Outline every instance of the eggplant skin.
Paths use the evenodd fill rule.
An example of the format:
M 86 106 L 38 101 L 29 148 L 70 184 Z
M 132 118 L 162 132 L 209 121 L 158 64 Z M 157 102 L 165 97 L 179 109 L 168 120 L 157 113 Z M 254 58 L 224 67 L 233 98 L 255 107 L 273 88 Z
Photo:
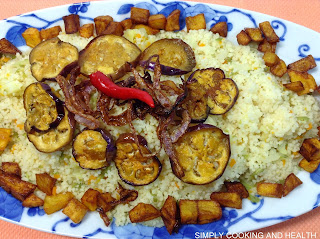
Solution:
M 223 133 L 223 131 L 215 126 L 208 124 L 200 124 L 189 127 L 186 133 L 175 143 L 173 145 L 178 161 L 184 172 L 184 176 L 180 178 L 175 174 L 180 179 L 186 183 L 197 185 L 203 185 L 208 184 L 220 178 L 228 164 L 231 153 L 230 142 L 229 135 Z M 176 171 L 173 168 L 173 173 Z M 205 149 L 207 152 L 203 153 Z M 174 167 L 174 164 L 170 164 Z
M 114 159 L 115 164 L 118 170 L 119 177 L 126 183 L 133 186 L 142 186 L 147 185 L 153 182 L 157 179 L 161 172 L 162 168 L 162 164 L 156 156 L 148 157 L 143 157 L 140 152 L 138 146 L 135 142 L 134 135 L 130 133 L 124 133 L 119 136 L 116 142 L 117 151 L 116 156 Z M 146 139 L 142 136 L 138 134 L 138 140 L 140 147 L 144 154 L 150 154 L 147 143 Z

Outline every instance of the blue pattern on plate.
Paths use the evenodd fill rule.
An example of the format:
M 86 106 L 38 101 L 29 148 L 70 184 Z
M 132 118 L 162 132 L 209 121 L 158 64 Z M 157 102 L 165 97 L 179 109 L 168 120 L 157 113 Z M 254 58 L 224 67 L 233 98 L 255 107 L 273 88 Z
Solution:
M 299 46 L 298 51 L 300 57 L 305 57 L 308 56 L 304 53 L 302 52 L 306 52 L 310 51 L 310 46 L 307 44 L 303 44 Z M 320 57 L 318 58 L 314 58 L 316 61 L 320 61 Z
M 17 222 L 20 222 L 22 214 L 24 209 L 21 202 L 13 197 L 13 196 L 9 194 L 4 190 L 1 187 L 0 189 L 0 216 Z
M 320 165 L 314 172 L 310 174 L 310 176 L 311 180 L 315 182 L 316 184 L 320 184 Z
M 45 215 L 45 211 L 42 209 L 38 207 L 34 207 L 36 208 L 29 208 L 27 211 L 27 215 L 30 217 L 37 216 L 35 215 L 41 216 Z
M 278 20 L 274 20 L 271 22 L 271 26 L 276 30 L 280 28 L 281 27 L 283 28 L 283 32 L 281 36 L 278 32 L 278 34 L 280 41 L 284 41 L 285 40 L 284 37 L 285 36 L 287 32 L 287 28 L 285 24 L 282 21 Z

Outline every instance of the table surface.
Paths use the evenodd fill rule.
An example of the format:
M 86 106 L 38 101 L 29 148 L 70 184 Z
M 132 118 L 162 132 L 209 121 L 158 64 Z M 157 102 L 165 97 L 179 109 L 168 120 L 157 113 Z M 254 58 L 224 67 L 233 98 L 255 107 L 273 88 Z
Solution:
M 320 0 L 281 0 L 270 0 L 266 1 L 258 0 L 199 0 L 197 1 L 230 6 L 231 6 L 255 11 L 285 19 L 307 27 L 320 33 L 320 22 L 319 18 L 320 10 Z M 284 235 L 287 233 L 295 233 L 296 237 L 291 238 L 305 238 L 308 239 L 307 232 L 317 234 L 316 238 L 320 238 L 320 207 L 310 212 L 279 224 L 262 229 L 255 232 L 262 232 L 265 238 L 270 233 L 278 233 Z M 57 0 L 53 1 L 49 0 L 13 0 L 9 1 L 0 0 L 0 19 L 2 19 L 24 13 L 44 8 L 66 4 L 80 2 L 79 0 Z M 14 239 L 32 239 L 36 238 L 59 239 L 66 239 L 71 237 L 55 235 L 30 229 L 0 220 L 0 239 L 5 239 L 9 238 Z M 298 233 L 301 233 L 299 237 L 297 237 Z

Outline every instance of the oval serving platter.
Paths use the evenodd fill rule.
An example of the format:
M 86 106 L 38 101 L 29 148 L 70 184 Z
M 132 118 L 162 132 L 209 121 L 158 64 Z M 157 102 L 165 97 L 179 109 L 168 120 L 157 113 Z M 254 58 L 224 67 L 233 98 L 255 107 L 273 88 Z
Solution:
M 243 200 L 243 209 L 237 210 L 227 208 L 223 209 L 223 216 L 221 220 L 206 225 L 186 225 L 181 227 L 178 234 L 169 235 L 164 227 L 156 228 L 130 224 L 126 226 L 117 227 L 113 222 L 109 228 L 105 226 L 97 213 L 89 213 L 80 224 L 75 224 L 61 212 L 48 216 L 39 208 L 24 208 L 20 202 L 0 188 L 0 215 L 1 219 L 27 227 L 57 234 L 83 238 L 194 238 L 202 232 L 218 236 L 223 234 L 249 231 L 269 226 L 300 215 L 320 206 L 320 167 L 313 173 L 299 172 L 298 177 L 303 181 L 303 185 L 283 199 L 263 198 L 257 203 L 253 203 L 248 200 Z M 140 1 L 136 0 L 114 0 L 105 2 L 87 2 L 45 9 L 6 19 L 0 22 L 0 38 L 6 38 L 22 50 L 27 49 L 25 42 L 21 35 L 29 26 L 41 29 L 57 25 L 63 26 L 62 16 L 73 14 L 79 14 L 82 24 L 92 22 L 94 17 L 101 15 L 112 15 L 115 21 L 120 21 L 130 16 L 130 7 L 148 8 L 151 14 L 161 13 L 167 16 L 175 9 L 179 9 L 181 13 L 180 26 L 185 27 L 185 17 L 204 13 L 208 29 L 217 22 L 224 21 L 228 22 L 228 39 L 236 44 L 236 35 L 245 27 L 257 27 L 259 22 L 270 21 L 280 39 L 280 43 L 277 52 L 285 62 L 293 62 L 312 53 L 318 65 L 320 62 L 320 48 L 316 40 L 320 37 L 319 33 L 290 22 L 270 16 L 250 11 L 230 7 L 192 2 L 153 0 Z M 320 74 L 319 67 L 310 72 L 315 76 Z M 316 84 L 320 83 L 319 78 Z

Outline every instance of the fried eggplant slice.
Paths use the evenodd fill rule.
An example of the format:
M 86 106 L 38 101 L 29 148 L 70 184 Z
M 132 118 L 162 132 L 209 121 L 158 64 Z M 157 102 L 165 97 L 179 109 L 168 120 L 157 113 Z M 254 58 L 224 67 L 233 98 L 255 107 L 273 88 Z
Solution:
M 304 140 L 300 148 L 299 152 L 305 159 L 309 161 L 313 161 L 320 160 L 320 141 L 316 138 L 309 138 Z
M 186 23 L 187 31 L 193 30 L 206 29 L 206 22 L 205 17 L 203 13 L 193 16 L 186 17 Z
M 27 45 L 33 48 L 41 42 L 40 31 L 36 28 L 28 28 L 22 33 L 22 37 L 23 37 Z
M 52 192 L 54 187 L 57 180 L 57 179 L 52 177 L 47 173 L 43 173 L 41 174 L 36 174 L 36 180 L 37 186 L 40 190 L 48 195 L 52 195 Z
M 62 209 L 66 207 L 70 200 L 74 198 L 74 195 L 70 192 L 66 192 L 68 193 L 60 193 L 55 195 L 49 196 L 47 195 L 44 200 L 44 203 L 43 208 L 45 212 L 45 213 L 49 215 Z
M 94 211 L 96 210 L 98 206 L 97 205 L 98 195 L 99 197 L 100 192 L 91 188 L 89 188 L 84 194 L 81 199 L 82 204 L 84 204 L 90 211 Z
M 262 31 L 264 36 L 269 43 L 275 43 L 279 42 L 279 38 L 275 32 L 269 21 L 267 21 L 259 23 L 259 27 L 261 31 Z
M 175 9 L 175 10 L 171 12 L 167 18 L 167 20 L 165 28 L 166 31 L 176 31 L 180 30 L 180 25 L 179 21 L 180 17 L 180 11 L 179 9 Z
M 196 70 L 188 79 L 187 84 L 188 94 L 186 100 L 186 108 L 193 119 L 193 114 L 200 115 L 206 115 L 207 106 L 210 108 L 209 113 L 214 115 L 219 114 L 224 114 L 232 108 L 236 101 L 238 97 L 239 91 L 237 86 L 235 82 L 231 79 L 225 77 L 224 72 L 220 69 L 211 68 Z M 195 112 L 191 112 L 196 106 L 201 106 Z M 206 104 L 202 102 L 206 100 Z
M 239 194 L 235 192 L 213 192 L 210 197 L 211 199 L 217 201 L 221 206 L 225 207 L 229 207 L 239 209 L 243 208 L 242 207 L 242 200 Z
M 179 214 L 176 200 L 171 196 L 168 196 L 165 202 L 160 211 L 162 219 L 167 230 L 170 235 L 172 234 L 172 232 L 176 230 L 179 226 L 178 214 Z
M 48 79 L 53 79 L 60 74 L 63 75 L 67 74 L 78 59 L 79 55 L 77 48 L 69 43 L 63 42 L 58 38 L 54 38 L 49 40 L 44 41 L 37 45 L 30 53 L 29 57 L 29 61 L 31 65 L 31 72 L 37 81 L 42 81 Z
M 273 183 L 261 182 L 257 184 L 257 194 L 268 197 L 281 198 L 283 194 L 283 185 L 281 184 Z
M 162 39 L 153 43 L 147 48 L 143 52 L 140 59 L 140 65 L 146 67 L 151 70 L 154 70 L 155 64 L 156 63 L 149 58 L 156 55 L 159 56 L 159 60 L 161 67 L 161 73 L 165 75 L 180 75 L 185 74 L 189 72 L 194 68 L 196 64 L 195 55 L 191 47 L 186 43 L 180 39 Z
M 16 53 L 20 53 L 21 55 L 21 51 L 11 43 L 11 42 L 4 38 L 3 37 L 0 41 L 0 53 L 9 54 L 15 55 Z
M 89 209 L 78 200 L 74 198 L 72 199 L 71 199 L 63 210 L 62 212 L 67 216 L 75 223 L 77 224 L 80 223 L 86 214 L 88 210 Z
M 108 132 L 101 129 L 97 129 L 93 130 L 85 129 L 75 137 L 73 144 L 73 155 L 75 159 L 83 169 L 100 169 L 109 166 L 115 155 L 116 151 L 115 144 L 112 136 Z
M 295 82 L 300 81 L 303 85 L 304 89 L 301 91 L 297 92 L 298 95 L 302 95 L 310 93 L 317 89 L 317 84 L 313 76 L 310 74 L 306 72 L 300 72 L 289 69 L 288 72 L 291 82 Z
M 291 191 L 303 183 L 302 182 L 294 173 L 290 173 L 292 174 L 289 174 L 285 180 L 283 188 L 283 195 L 284 197 L 288 195 Z
M 221 37 L 227 37 L 228 29 L 228 27 L 227 22 L 219 22 L 215 24 L 210 30 L 210 31 L 214 33 L 218 33 Z
M 177 142 L 173 144 L 179 163 L 183 169 L 184 175 L 181 180 L 187 183 L 194 184 L 207 184 L 219 178 L 223 173 L 228 163 L 231 151 L 230 150 L 230 145 L 229 136 L 223 133 L 222 130 L 212 125 L 204 124 L 200 124 L 190 127 L 188 130 Z
M 152 205 L 151 204 L 139 203 L 139 204 L 129 211 L 129 216 L 130 220 L 132 223 L 136 223 L 148 221 L 156 218 L 161 216 L 160 211 L 157 209 Z
M 139 150 L 139 146 L 135 142 L 133 134 L 125 133 L 121 134 L 116 142 L 117 151 L 116 156 L 114 160 L 116 166 L 120 177 L 125 183 L 136 186 L 146 185 L 151 183 L 155 181 L 161 172 L 162 166 L 158 158 L 155 156 L 144 157 Z M 138 135 L 138 140 L 143 154 L 150 154 L 150 150 L 148 149 L 147 142 L 144 137 Z
M 55 128 L 48 131 L 44 133 L 33 130 L 32 130 L 26 134 L 30 142 L 41 152 L 50 153 L 58 150 L 70 143 L 72 140 L 74 130 L 75 122 L 74 118 L 72 114 L 68 112 L 66 108 L 64 108 L 65 112 L 65 115 L 59 125 Z
M 97 71 L 100 71 L 115 80 L 123 76 L 126 72 L 130 71 L 130 66 L 126 63 L 128 62 L 135 65 L 139 57 L 141 52 L 139 48 L 134 44 L 126 39 L 120 36 L 110 35 L 103 35 L 93 39 L 80 53 L 79 62 L 80 70 L 83 74 L 88 75 Z
M 152 28 L 161 30 L 165 29 L 166 23 L 167 22 L 166 17 L 162 14 L 153 14 L 155 15 L 151 15 L 148 20 L 148 25 Z
M 46 132 L 57 127 L 65 116 L 64 111 L 63 102 L 53 93 L 51 89 L 48 85 L 43 83 L 38 82 L 30 85 L 25 89 L 23 97 L 24 105 L 26 112 L 27 118 L 25 124 L 25 131 L 28 133 L 33 130 L 40 132 Z
M 150 13 L 148 9 L 144 9 L 135 7 L 131 7 L 131 12 L 130 19 L 132 20 L 133 24 L 148 24 L 148 20 L 150 15 Z
M 241 199 L 246 198 L 250 197 L 249 196 L 249 194 L 247 190 L 242 183 L 238 182 L 226 182 L 224 183 L 226 187 L 228 192 L 234 192 L 239 194 L 241 198 Z
M 314 172 L 318 167 L 320 163 L 320 160 L 313 161 L 309 161 L 304 158 L 299 162 L 299 167 L 300 167 L 306 171 L 310 173 Z
M 294 70 L 300 72 L 306 72 L 311 69 L 315 68 L 317 65 L 315 61 L 315 60 L 312 55 L 308 55 L 308 56 L 299 60 L 288 65 L 288 69 Z
M 1 168 L 5 173 L 14 175 L 20 178 L 21 178 L 21 169 L 18 163 L 12 162 L 2 162 Z
M 39 207 L 44 205 L 44 201 L 40 198 L 34 194 L 33 193 L 25 199 L 22 203 L 22 206 L 31 208 L 34 207 Z
M 5 149 L 9 143 L 11 139 L 11 134 L 12 130 L 7 128 L 0 128 L 0 153 L 5 150 Z
M 75 14 L 71 14 L 66 16 L 65 16 L 62 18 L 64 22 L 65 26 L 65 30 L 66 34 L 73 34 L 78 32 L 80 28 L 80 22 L 79 15 Z

